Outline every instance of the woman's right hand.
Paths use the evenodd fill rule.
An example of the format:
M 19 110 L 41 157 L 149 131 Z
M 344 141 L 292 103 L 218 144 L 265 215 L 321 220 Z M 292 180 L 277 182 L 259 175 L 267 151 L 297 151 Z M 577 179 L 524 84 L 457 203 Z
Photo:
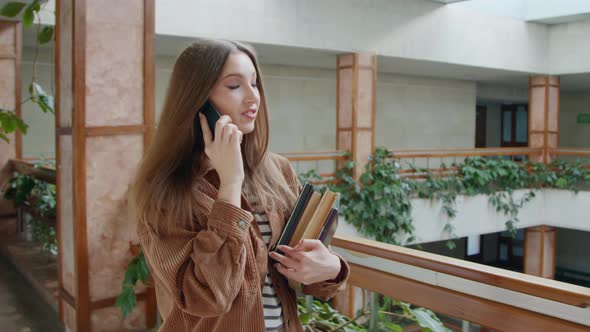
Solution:
M 231 123 L 232 121 L 230 117 L 226 115 L 221 116 L 216 123 L 215 130 L 215 136 L 214 138 L 207 123 L 206 118 L 202 113 L 199 113 L 200 120 L 205 146 L 205 152 L 219 176 L 221 187 L 235 187 L 240 188 L 244 180 L 244 173 L 241 149 L 242 133 L 235 124 Z

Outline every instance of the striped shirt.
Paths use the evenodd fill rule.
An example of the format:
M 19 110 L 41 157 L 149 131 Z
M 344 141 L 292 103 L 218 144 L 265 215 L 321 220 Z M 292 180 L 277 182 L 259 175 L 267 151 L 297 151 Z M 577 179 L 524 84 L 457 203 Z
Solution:
M 263 308 L 266 331 L 282 331 L 283 321 L 281 304 L 273 286 L 269 273 L 267 273 L 262 291 Z M 271 237 L 271 229 L 267 215 L 263 212 L 253 212 L 253 214 L 260 230 L 263 239 L 267 246 L 269 245 Z

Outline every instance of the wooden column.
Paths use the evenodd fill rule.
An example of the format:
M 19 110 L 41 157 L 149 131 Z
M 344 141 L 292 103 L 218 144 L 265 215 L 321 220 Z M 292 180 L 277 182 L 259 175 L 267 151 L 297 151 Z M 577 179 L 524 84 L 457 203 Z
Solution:
M 536 76 L 530 78 L 529 105 L 529 147 L 534 148 L 543 148 L 543 153 L 537 158 L 533 160 L 540 162 L 548 163 L 551 161 L 550 154 L 550 150 L 558 147 L 559 143 L 558 139 L 559 135 L 560 87 L 560 78 L 552 76 Z
M 154 326 L 156 316 L 153 289 L 138 288 L 138 305 L 125 322 L 119 308 L 114 308 L 115 299 L 119 295 L 126 267 L 131 258 L 130 243 L 137 242 L 134 222 L 127 218 L 126 205 L 126 191 L 149 140 L 154 123 L 154 0 L 115 1 L 58 0 L 56 4 L 56 70 L 57 82 L 56 135 L 58 239 L 59 247 L 60 317 L 68 329 L 75 331 L 116 331 L 137 329 Z
M 363 53 L 339 55 L 337 59 L 337 149 L 349 151 L 354 162 L 353 176 L 357 179 L 363 173 L 369 157 L 375 150 L 376 87 L 377 73 L 376 55 Z M 358 309 L 362 307 L 362 289 L 350 285 L 345 291 L 339 293 L 334 299 L 334 305 L 338 311 L 352 318 Z
M 21 52 L 21 24 L 16 21 L 8 21 L 0 20 L 0 108 L 7 110 L 14 111 L 18 117 L 22 117 L 21 104 L 21 74 L 20 70 Z M 9 159 L 22 157 L 22 139 L 19 131 L 7 135 L 9 142 L 0 139 L 0 170 L 4 167 Z M 15 215 L 15 210 L 13 204 L 5 200 L 0 195 L 0 216 L 7 215 Z
M 530 227 L 525 230 L 524 266 L 524 273 L 546 278 L 553 279 L 555 274 L 555 261 L 556 239 L 556 228 L 548 226 L 540 226 L 536 227 Z
M 376 55 L 361 53 L 338 55 L 337 64 L 337 149 L 350 151 L 352 158 L 355 162 L 354 177 L 358 178 L 362 173 L 370 155 L 375 152 L 375 126 L 376 104 Z

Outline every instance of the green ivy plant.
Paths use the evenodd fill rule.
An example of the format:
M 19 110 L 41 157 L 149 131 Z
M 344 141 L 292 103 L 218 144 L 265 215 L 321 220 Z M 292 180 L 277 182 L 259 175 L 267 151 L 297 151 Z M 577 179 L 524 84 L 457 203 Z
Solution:
M 379 147 L 366 166 L 357 183 L 350 175 L 355 163 L 351 161 L 336 172 L 336 177 L 329 188 L 340 193 L 340 212 L 362 234 L 382 242 L 399 245 L 412 243 L 415 239 L 412 221 L 411 199 L 420 198 L 441 202 L 441 214 L 447 218 L 444 229 L 452 240 L 455 236 L 452 221 L 457 215 L 456 199 L 459 195 L 472 196 L 480 194 L 488 195 L 489 204 L 499 213 L 507 216 L 506 227 L 514 235 L 520 209 L 535 197 L 535 192 L 542 188 L 553 188 L 571 190 L 577 193 L 581 184 L 590 183 L 590 170 L 586 169 L 580 161 L 572 162 L 556 160 L 549 164 L 528 161 L 520 164 L 500 157 L 485 158 L 481 157 L 466 158 L 462 164 L 455 163 L 451 165 L 456 172 L 442 176 L 430 172 L 426 169 L 415 168 L 413 169 L 425 175 L 425 179 L 413 179 L 400 176 L 401 165 L 387 149 Z M 318 181 L 322 178 L 313 170 L 300 175 L 300 181 Z M 518 189 L 527 190 L 522 197 L 516 198 L 513 193 Z M 449 240 L 446 245 L 452 250 L 455 246 L 454 241 Z
M 137 301 L 134 287 L 138 281 L 141 281 L 144 285 L 150 275 L 150 272 L 142 250 L 138 255 L 134 257 L 128 265 L 123 282 L 121 292 L 117 298 L 114 306 L 121 309 L 124 316 L 126 319 L 136 305 Z
M 53 95 L 45 91 L 37 81 L 36 72 L 37 59 L 40 45 L 51 43 L 54 39 L 54 26 L 49 26 L 41 27 L 41 25 L 39 13 L 48 0 L 34 0 L 29 2 L 13 1 L 5 3 L 0 10 L 0 15 L 9 18 L 15 18 L 21 15 L 22 22 L 25 28 L 31 27 L 37 17 L 36 33 L 37 37 L 33 65 L 33 75 L 28 89 L 29 93 L 29 97 L 20 104 L 30 101 L 34 103 L 45 113 L 55 114 L 55 104 Z M 8 134 L 18 131 L 23 134 L 27 134 L 28 125 L 16 114 L 15 110 L 0 108 L 0 139 L 9 142 Z
M 404 332 L 404 326 L 415 324 L 421 327 L 421 331 L 430 332 L 450 332 L 432 311 L 424 308 L 416 307 L 404 302 L 392 299 L 386 296 L 375 294 L 376 300 L 375 306 L 367 309 L 366 302 L 363 299 L 364 306 L 358 312 L 355 318 L 351 319 L 343 315 L 331 307 L 328 303 L 313 299 L 312 306 L 308 311 L 305 301 L 303 297 L 298 298 L 298 303 L 299 315 L 304 331 L 315 331 L 330 332 L 334 331 L 357 332 L 375 331 L 382 332 Z
M 31 207 L 35 212 L 35 214 L 45 219 L 55 219 L 56 215 L 56 186 L 52 184 L 37 179 L 31 176 L 15 172 L 8 182 L 7 188 L 4 193 L 4 199 L 13 201 L 16 207 Z M 25 222 L 31 226 L 34 240 L 40 243 L 42 249 L 57 252 L 57 237 L 55 227 L 41 220 L 34 219 L 37 216 L 25 214 Z M 38 163 L 35 167 L 40 167 L 44 164 Z

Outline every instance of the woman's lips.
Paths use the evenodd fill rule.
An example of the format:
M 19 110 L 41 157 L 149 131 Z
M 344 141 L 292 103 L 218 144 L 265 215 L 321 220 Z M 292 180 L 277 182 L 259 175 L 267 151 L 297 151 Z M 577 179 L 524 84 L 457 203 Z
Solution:
M 242 113 L 240 114 L 243 116 L 249 119 L 250 120 L 254 120 L 256 118 L 257 110 L 249 110 Z

